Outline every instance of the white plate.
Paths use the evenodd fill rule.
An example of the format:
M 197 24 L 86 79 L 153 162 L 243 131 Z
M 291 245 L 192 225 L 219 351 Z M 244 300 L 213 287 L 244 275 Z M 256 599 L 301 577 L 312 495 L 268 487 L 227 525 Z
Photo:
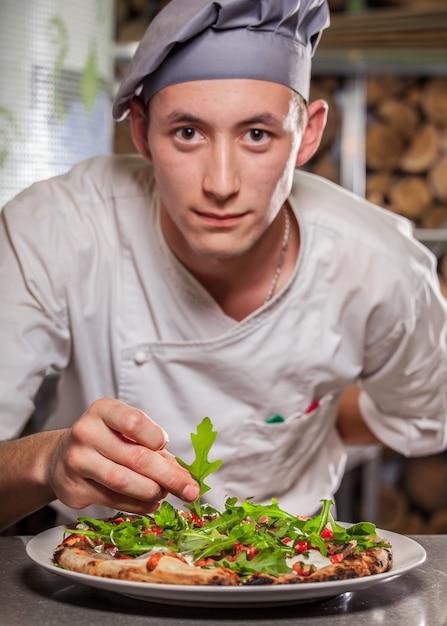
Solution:
M 189 586 L 123 581 L 98 577 L 74 572 L 56 567 L 52 561 L 53 550 L 62 540 L 66 526 L 57 526 L 35 536 L 28 542 L 26 549 L 28 556 L 39 565 L 71 581 L 151 602 L 181 605 L 238 607 L 242 606 L 277 605 L 294 604 L 330 598 L 345 593 L 363 589 L 384 581 L 389 581 L 422 564 L 426 557 L 426 552 L 420 544 L 406 536 L 383 530 L 377 529 L 377 534 L 391 542 L 393 548 L 394 564 L 392 570 L 381 574 L 349 580 L 273 586 L 220 587 L 204 586 Z

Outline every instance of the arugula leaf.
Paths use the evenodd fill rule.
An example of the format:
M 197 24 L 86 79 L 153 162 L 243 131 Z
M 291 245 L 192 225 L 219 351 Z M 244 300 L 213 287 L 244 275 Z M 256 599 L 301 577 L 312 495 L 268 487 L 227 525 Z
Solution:
M 242 505 L 245 515 L 256 520 L 263 516 L 267 516 L 269 519 L 274 520 L 282 519 L 291 522 L 297 522 L 297 517 L 289 513 L 280 508 L 276 499 L 272 498 L 272 503 L 268 505 L 256 504 L 250 502 L 250 498 L 247 498 Z
M 352 536 L 357 535 L 361 535 L 374 536 L 376 532 L 376 528 L 374 524 L 369 522 L 360 522 L 346 529 L 347 533 Z
M 283 553 L 277 548 L 273 547 L 269 547 L 258 553 L 254 558 L 249 560 L 245 551 L 238 554 L 236 560 L 231 561 L 225 558 L 215 562 L 215 567 L 223 566 L 233 570 L 243 576 L 247 576 L 253 573 L 261 572 L 276 576 L 282 573 L 290 573 L 290 569 L 287 565 Z
M 202 511 L 200 499 L 203 494 L 211 489 L 204 481 L 206 477 L 219 469 L 223 462 L 222 460 L 216 460 L 210 463 L 208 459 L 208 454 L 217 436 L 217 432 L 213 431 L 213 426 L 209 417 L 205 417 L 198 426 L 196 434 L 191 433 L 191 439 L 196 456 L 192 464 L 188 464 L 177 456 L 176 459 L 179 464 L 190 472 L 194 479 L 199 483 L 200 489 L 199 497 L 194 501 L 193 506 L 185 504 L 186 507 L 195 511 L 200 518 L 202 517 Z
M 180 530 L 185 529 L 187 525 L 185 520 L 180 515 L 177 509 L 175 509 L 168 501 L 164 501 L 159 509 L 155 511 L 153 515 L 155 523 L 161 528 L 165 529 L 174 530 Z

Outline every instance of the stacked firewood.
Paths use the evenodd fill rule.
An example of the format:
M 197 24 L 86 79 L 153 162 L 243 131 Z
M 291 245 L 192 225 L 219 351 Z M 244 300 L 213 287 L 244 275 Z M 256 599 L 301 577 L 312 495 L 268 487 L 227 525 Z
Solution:
M 416 78 L 389 76 L 369 77 L 367 90 L 368 112 L 368 123 L 366 135 L 366 195 L 370 200 L 410 219 L 417 227 L 426 228 L 447 227 L 447 77 Z M 397 470 L 395 480 L 381 485 L 379 497 L 379 525 L 383 528 L 406 534 L 447 534 L 447 458 L 445 454 L 415 459 L 404 459 L 391 454 L 391 459 L 385 460 L 384 468 L 393 463 Z M 443 293 L 447 297 L 447 254 L 439 260 L 438 273 Z
M 441 454 L 428 457 L 408 459 L 397 459 L 398 469 L 397 480 L 382 484 L 379 493 L 379 517 L 376 523 L 382 528 L 404 534 L 447 534 L 447 458 L 445 454 Z
M 368 84 L 368 108 L 370 119 L 366 135 L 366 162 L 367 170 L 366 195 L 368 199 L 410 219 L 419 227 L 434 228 L 447 224 L 447 77 L 433 77 L 428 79 L 389 77 L 370 77 Z

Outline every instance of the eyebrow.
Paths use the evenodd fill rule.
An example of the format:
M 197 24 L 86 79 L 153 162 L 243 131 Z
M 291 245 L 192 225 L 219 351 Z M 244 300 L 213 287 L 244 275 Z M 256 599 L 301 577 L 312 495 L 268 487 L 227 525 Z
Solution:
M 180 110 L 173 110 L 168 116 L 168 121 L 174 123 L 184 122 L 195 123 L 203 123 L 202 119 L 198 117 L 182 111 Z
M 282 120 L 268 112 L 264 112 L 247 119 L 240 122 L 239 125 L 243 126 L 247 126 L 260 124 L 268 126 L 282 125 Z
M 257 114 L 252 117 L 242 120 L 236 124 L 240 127 L 261 125 L 270 126 L 282 126 L 283 120 L 275 116 L 268 112 L 262 112 L 264 113 Z M 171 123 L 180 123 L 203 124 L 207 123 L 202 118 L 180 110 L 173 110 L 168 116 L 168 121 Z

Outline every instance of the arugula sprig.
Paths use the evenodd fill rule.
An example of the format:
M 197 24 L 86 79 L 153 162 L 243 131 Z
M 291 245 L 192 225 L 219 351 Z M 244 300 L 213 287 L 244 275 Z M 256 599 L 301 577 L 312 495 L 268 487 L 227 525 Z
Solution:
M 193 505 L 185 504 L 185 507 L 195 512 L 198 517 L 202 519 L 203 513 L 203 509 L 201 503 L 201 497 L 211 488 L 204 482 L 206 477 L 219 469 L 223 462 L 222 460 L 216 460 L 211 463 L 208 459 L 208 454 L 217 436 L 217 432 L 213 430 L 213 426 L 209 417 L 205 417 L 197 428 L 197 433 L 191 433 L 191 439 L 194 451 L 196 456 L 192 464 L 188 464 L 177 456 L 176 461 L 184 468 L 188 470 L 200 486 L 200 492 L 198 497 L 193 503 Z

